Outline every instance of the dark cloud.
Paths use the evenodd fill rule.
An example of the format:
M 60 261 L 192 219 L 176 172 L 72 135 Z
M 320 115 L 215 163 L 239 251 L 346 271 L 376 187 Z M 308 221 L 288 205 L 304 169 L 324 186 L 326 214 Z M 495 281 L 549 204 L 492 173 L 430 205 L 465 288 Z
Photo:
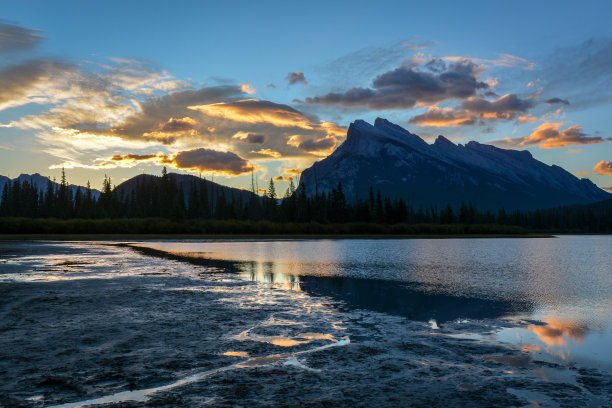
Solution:
M 271 83 L 264 86 L 267 88 L 275 88 L 277 87 L 274 83 Z
M 411 109 L 417 104 L 431 105 L 449 99 L 465 99 L 475 95 L 478 91 L 489 87 L 486 83 L 479 80 L 479 66 L 465 59 L 455 63 L 448 63 L 439 59 L 432 59 L 419 69 L 415 63 L 406 63 L 400 67 L 375 77 L 371 88 L 354 88 L 344 92 L 334 92 L 319 96 L 306 98 L 306 104 L 337 105 L 348 107 L 365 107 L 376 110 L 391 109 Z
M 593 169 L 594 172 L 601 175 L 612 175 L 612 162 L 611 162 L 603 160 L 599 162 L 598 162 L 594 168 Z
M 293 177 L 289 176 L 284 176 L 280 175 L 273 178 L 274 181 L 292 181 L 293 179 Z
M 125 155 L 115 155 L 110 158 L 111 161 L 128 161 L 126 160 L 141 161 L 150 160 L 158 157 L 158 155 L 156 154 L 127 154 Z
M 570 105 L 569 101 L 565 99 L 560 99 L 562 98 L 554 97 L 556 98 L 552 98 L 545 101 L 545 103 L 551 105 L 555 104 L 559 104 Z
M 15 51 L 26 50 L 33 48 L 44 38 L 39 35 L 39 31 L 15 25 L 3 20 L 0 20 L 0 53 Z
M 179 119 L 171 118 L 159 128 L 161 131 L 173 133 L 176 132 L 183 132 L 197 129 L 198 124 L 196 121 L 188 117 L 183 117 L 185 118 Z
M 298 71 L 296 72 L 291 72 L 287 74 L 286 79 L 288 81 L 289 85 L 293 85 L 299 83 L 301 83 L 305 85 L 309 85 L 302 71 Z
M 250 172 L 252 168 L 246 160 L 231 152 L 224 152 L 202 148 L 185 151 L 182 151 L 176 154 L 173 161 L 176 167 L 182 169 L 192 169 L 200 171 L 216 171 L 235 175 Z
M 508 119 L 513 118 L 515 114 L 527 111 L 535 105 L 534 101 L 531 99 L 523 99 L 514 94 L 507 94 L 497 99 L 492 101 L 477 97 L 464 100 L 461 104 L 461 108 L 484 117 L 495 118 L 501 118 Z
M 335 147 L 336 143 L 336 139 L 332 137 L 326 137 L 320 139 L 314 140 L 310 139 L 303 141 L 299 143 L 298 148 L 305 151 L 310 152 L 327 151 Z
M 233 138 L 238 139 L 246 143 L 251 144 L 262 144 L 265 142 L 266 138 L 264 134 L 256 133 L 247 133 L 241 132 L 236 135 L 235 134 Z
M 564 147 L 574 145 L 582 145 L 602 143 L 606 141 L 600 137 L 590 137 L 583 132 L 581 126 L 575 125 L 563 130 L 559 130 L 564 123 L 551 123 L 547 122 L 538 126 L 529 136 L 514 138 L 508 138 L 492 142 L 492 144 L 504 147 L 523 147 L 537 145 L 541 148 L 546 149 Z
M 467 112 L 463 111 L 455 111 L 451 108 L 443 109 L 433 107 L 428 109 L 425 113 L 412 117 L 407 123 L 423 126 L 448 127 L 464 126 L 473 125 L 475 122 L 475 118 Z

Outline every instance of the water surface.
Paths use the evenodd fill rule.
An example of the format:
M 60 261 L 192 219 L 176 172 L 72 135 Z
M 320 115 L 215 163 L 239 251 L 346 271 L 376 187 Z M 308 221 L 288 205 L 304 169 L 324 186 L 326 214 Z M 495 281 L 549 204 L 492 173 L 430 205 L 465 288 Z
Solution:
M 612 404 L 611 329 L 611 238 L 590 236 L 543 239 L 287 240 L 249 240 L 132 242 L 138 248 L 106 242 L 0 242 L 0 406 L 53 406 L 76 407 L 103 404 L 119 406 L 393 406 L 426 405 L 449 406 L 603 406 Z

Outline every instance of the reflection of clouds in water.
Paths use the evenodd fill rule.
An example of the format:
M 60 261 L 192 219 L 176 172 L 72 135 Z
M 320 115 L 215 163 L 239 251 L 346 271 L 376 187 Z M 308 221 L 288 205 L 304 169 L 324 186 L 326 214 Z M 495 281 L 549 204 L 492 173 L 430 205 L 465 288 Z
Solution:
M 562 346 L 567 345 L 567 338 L 570 338 L 576 342 L 581 343 L 585 342 L 585 336 L 589 330 L 588 326 L 584 323 L 560 320 L 552 319 L 543 320 L 547 325 L 529 325 L 527 329 L 536 334 L 539 339 L 548 346 Z

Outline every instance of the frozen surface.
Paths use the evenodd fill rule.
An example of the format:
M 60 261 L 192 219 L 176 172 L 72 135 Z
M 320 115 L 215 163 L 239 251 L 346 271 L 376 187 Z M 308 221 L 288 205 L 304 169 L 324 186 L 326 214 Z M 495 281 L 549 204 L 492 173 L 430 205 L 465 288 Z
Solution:
M 610 270 L 598 271 L 610 265 L 609 238 L 585 237 L 583 241 L 498 240 L 414 241 L 344 241 L 186 242 L 138 243 L 158 250 L 137 249 L 105 243 L 0 242 L 0 406 L 84 406 L 103 403 L 118 406 L 399 406 L 611 406 L 612 379 L 610 365 Z M 464 253 L 490 253 L 495 243 L 504 249 L 499 252 L 522 253 L 513 264 L 507 257 L 457 259 Z M 498 282 L 518 264 L 540 268 L 530 275 L 517 275 L 498 290 Z M 573 258 L 545 268 L 546 261 L 536 262 L 537 244 L 544 257 L 566 253 Z M 385 260 L 394 244 L 405 247 L 392 255 L 399 263 L 376 265 L 376 252 Z M 576 245 L 582 245 L 589 263 L 579 259 L 580 269 L 575 270 Z M 474 265 L 489 268 L 496 262 L 507 262 L 507 268 L 489 269 L 489 278 Z M 424 247 L 437 248 L 437 256 L 428 257 Z M 536 297 L 529 283 L 545 292 Z

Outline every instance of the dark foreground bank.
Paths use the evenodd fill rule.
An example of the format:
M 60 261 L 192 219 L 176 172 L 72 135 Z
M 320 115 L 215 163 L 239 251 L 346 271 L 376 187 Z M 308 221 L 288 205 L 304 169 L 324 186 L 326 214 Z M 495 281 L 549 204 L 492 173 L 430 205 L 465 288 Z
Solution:
M 313 223 L 286 223 L 262 221 L 214 220 L 195 219 L 191 220 L 172 220 L 159 218 L 139 219 L 73 219 L 23 218 L 6 218 L 0 218 L 0 234 L 125 234 L 136 235 L 140 234 L 197 235 L 270 235 L 274 236 L 299 235 L 305 236 L 318 235 L 382 235 L 386 236 L 415 235 L 428 235 L 449 236 L 458 235 L 505 236 L 525 236 L 530 233 L 527 229 L 509 225 L 487 224 L 389 224 L 367 223 L 333 223 L 327 224 Z

